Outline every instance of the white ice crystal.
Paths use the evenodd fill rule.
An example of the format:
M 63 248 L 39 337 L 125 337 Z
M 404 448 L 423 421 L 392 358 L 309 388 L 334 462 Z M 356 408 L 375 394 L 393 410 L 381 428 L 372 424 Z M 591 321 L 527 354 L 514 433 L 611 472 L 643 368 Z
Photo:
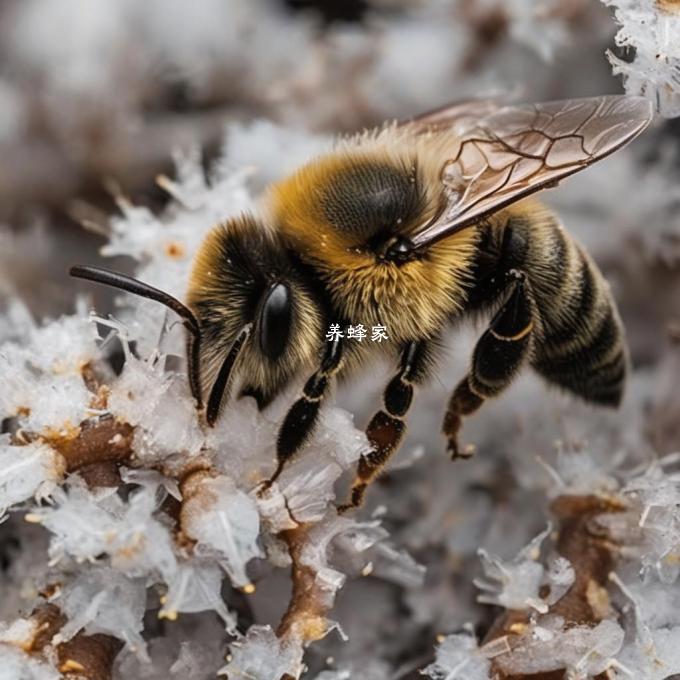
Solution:
M 326 596 L 328 602 L 331 603 L 336 591 L 344 585 L 346 575 L 331 565 L 335 544 L 346 551 L 352 546 L 351 552 L 356 555 L 367 555 L 370 548 L 379 543 L 388 534 L 374 522 L 364 523 L 329 512 L 324 519 L 313 526 L 309 532 L 300 556 L 300 563 L 311 568 L 314 572 L 317 585 Z M 370 559 L 364 556 L 364 564 Z
M 615 73 L 623 75 L 624 85 L 629 94 L 645 96 L 653 101 L 659 113 L 670 118 L 680 116 L 680 11 L 676 2 L 672 0 L 602 0 L 606 5 L 613 6 L 615 18 L 621 27 L 616 36 L 616 44 L 632 53 L 632 59 L 621 59 L 609 50 L 607 55 Z
M 220 669 L 219 674 L 228 676 L 229 680 L 279 680 L 287 673 L 296 679 L 301 671 L 301 649 L 296 645 L 282 640 L 277 637 L 269 626 L 252 625 L 249 629 L 245 638 L 234 643 L 230 647 L 231 652 L 227 665 Z
M 611 459 L 598 459 L 587 450 L 571 450 L 559 445 L 554 468 L 541 461 L 552 482 L 550 496 L 569 495 L 607 494 L 614 491 L 619 487 L 619 483 L 612 474 L 612 469 L 619 462 L 615 456 Z
M 224 168 L 221 173 L 228 177 L 227 169 L 239 170 L 243 168 L 253 168 L 250 183 L 261 189 L 273 181 L 278 180 L 294 171 L 300 166 L 316 156 L 329 151 L 332 146 L 332 140 L 329 135 L 313 134 L 308 131 L 282 127 L 268 120 L 260 119 L 247 124 L 239 123 L 228 124 L 222 151 Z
M 129 354 L 120 377 L 113 382 L 107 402 L 107 410 L 118 419 L 136 427 L 133 445 L 137 460 L 142 464 L 151 464 L 177 457 L 185 464 L 192 456 L 197 455 L 204 443 L 204 435 L 198 420 L 194 401 L 189 391 L 186 376 L 164 371 L 164 357 L 155 354 L 144 362 Z
M 542 621 L 540 626 L 534 625 L 523 636 L 521 642 L 514 641 L 512 651 L 495 657 L 494 662 L 502 671 L 513 675 L 532 674 L 565 668 L 572 678 L 584 679 L 594 676 L 610 667 L 614 658 L 622 647 L 625 632 L 618 623 L 605 619 L 593 627 L 582 625 L 563 627 L 563 621 L 558 617 L 550 617 Z
M 329 501 L 335 498 L 334 485 L 344 471 L 353 466 L 367 446 L 365 434 L 354 427 L 351 414 L 337 408 L 323 408 L 319 424 L 308 445 L 287 464 L 278 480 L 267 493 L 257 498 L 260 513 L 273 534 L 300 523 L 317 521 L 325 515 Z M 222 414 L 217 424 L 206 434 L 206 445 L 213 453 L 213 466 L 235 479 L 241 488 L 251 492 L 273 473 L 276 465 L 276 452 L 275 445 L 278 429 L 288 407 L 297 396 L 293 390 L 288 390 L 262 414 L 257 410 L 256 402 L 249 398 L 232 400 Z
M 107 567 L 92 567 L 80 571 L 73 581 L 64 585 L 55 602 L 69 619 L 53 640 L 53 645 L 69 640 L 82 629 L 89 635 L 100 633 L 111 635 L 124 641 L 132 650 L 145 657 L 146 653 L 145 642 L 141 635 L 143 628 L 143 617 L 146 610 L 146 588 L 144 579 L 131 579 L 114 569 Z
M 510 561 L 503 561 L 498 557 L 489 555 L 483 548 L 479 552 L 487 580 L 479 579 L 474 580 L 475 585 L 485 592 L 477 597 L 480 602 L 500 605 L 508 609 L 517 610 L 532 608 L 541 613 L 546 613 L 549 605 L 558 600 L 574 582 L 574 570 L 565 558 L 557 557 L 547 571 L 539 561 L 541 544 L 552 530 L 550 524 L 546 530 L 537 536 Z M 539 591 L 544 584 L 550 584 L 550 593 L 547 598 L 540 597 Z
M 617 677 L 645 678 L 645 680 L 666 680 L 671 674 L 680 672 L 680 651 L 675 638 L 680 632 L 677 591 L 670 591 L 661 584 L 636 582 L 624 585 L 616 575 L 614 579 L 633 605 L 634 629 L 634 636 L 630 636 L 616 659 L 618 672 Z
M 225 623 L 228 631 L 233 632 L 236 627 L 236 622 L 234 617 L 228 610 L 221 596 L 221 591 L 223 575 L 219 567 L 208 562 L 201 564 L 197 559 L 190 562 L 180 564 L 168 582 L 168 590 L 162 601 L 162 608 L 159 613 L 160 617 L 172 620 L 176 619 L 178 613 L 190 613 L 211 610 L 215 611 Z
M 424 675 L 428 675 L 433 680 L 488 680 L 490 669 L 490 661 L 480 652 L 474 635 L 469 633 L 461 633 L 448 636 L 437 645 L 436 652 L 436 660 L 420 672 Z
M 199 556 L 215 555 L 236 586 L 244 586 L 250 584 L 246 572 L 246 565 L 252 558 L 263 556 L 258 540 L 260 529 L 260 519 L 256 504 L 252 497 L 237 489 L 233 480 L 225 476 L 203 478 L 192 487 L 191 496 L 184 501 L 182 513 L 183 528 L 186 534 L 197 542 L 195 550 Z
M 10 625 L 0 622 L 0 643 L 7 643 L 12 644 L 18 647 L 29 648 L 34 638 L 38 631 L 38 622 L 29 618 L 20 618 L 13 621 Z
M 82 484 L 72 483 L 67 491 L 55 493 L 53 506 L 42 509 L 34 513 L 34 517 L 54 534 L 50 547 L 50 555 L 55 563 L 68 555 L 80 561 L 89 560 L 108 555 L 112 566 L 131 577 L 155 574 L 157 579 L 161 577 L 167 580 L 175 572 L 176 562 L 169 530 L 153 516 L 163 496 L 159 496 L 156 480 L 130 492 L 127 502 L 123 501 L 113 488 L 91 491 Z
M 423 585 L 426 573 L 426 567 L 418 562 L 405 550 L 396 548 L 392 542 L 383 540 L 375 545 L 368 553 L 366 558 L 370 560 L 372 575 L 402 586 L 406 588 L 417 588 Z
M 10 645 L 0 644 L 0 680 L 59 680 L 63 677 L 57 669 L 51 665 L 45 662 L 35 658 Z
M 22 446 L 10 444 L 10 435 L 0 435 L 0 520 L 9 507 L 26 500 L 36 495 L 48 495 L 60 480 L 64 472 L 65 466 L 62 457 L 47 444 L 37 441 Z
M 195 150 L 175 155 L 176 177 L 173 181 L 163 177 L 162 185 L 174 199 L 171 208 L 162 215 L 157 215 L 144 207 L 134 205 L 121 196 L 118 201 L 122 215 L 111 220 L 109 242 L 102 250 L 103 256 L 128 255 L 140 262 L 136 273 L 139 279 L 181 299 L 185 296 L 193 255 L 209 230 L 226 219 L 253 207 L 253 200 L 245 186 L 246 172 L 227 165 L 217 167 L 208 181 L 201 166 L 199 153 Z M 131 296 L 120 297 L 124 310 L 120 317 L 130 329 L 131 337 L 137 341 L 137 350 L 142 357 L 148 357 L 160 347 L 163 352 L 184 355 L 183 328 L 175 316 L 157 303 Z
M 630 552 L 638 556 L 644 572 L 656 574 L 664 583 L 670 584 L 676 581 L 680 572 L 678 561 L 680 551 L 680 474 L 666 471 L 663 459 L 650 465 L 641 473 L 628 480 L 621 490 L 621 496 L 628 507 L 628 512 L 600 516 L 599 522 L 607 528 L 615 539 L 626 543 Z
M 65 428 L 74 428 L 86 417 L 91 396 L 82 378 L 81 369 L 97 358 L 96 329 L 84 315 L 65 316 L 60 319 L 29 330 L 27 337 L 20 342 L 8 342 L 0 346 L 0 369 L 2 373 L 4 386 L 0 396 L 0 413 L 3 417 L 19 415 L 22 427 L 35 432 L 51 431 L 59 432 Z
M 325 410 L 322 416 L 320 425 L 306 451 L 294 461 L 282 475 L 277 488 L 285 498 L 290 515 L 298 522 L 318 521 L 324 516 L 329 501 L 335 498 L 334 485 L 344 471 L 354 466 L 367 445 L 365 434 L 354 426 L 352 415 L 340 409 L 334 408 Z

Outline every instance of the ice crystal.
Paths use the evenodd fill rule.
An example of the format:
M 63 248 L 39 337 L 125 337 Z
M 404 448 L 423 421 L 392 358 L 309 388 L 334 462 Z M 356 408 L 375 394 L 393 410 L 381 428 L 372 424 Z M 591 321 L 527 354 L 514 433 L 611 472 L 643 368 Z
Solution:
M 78 561 L 93 560 L 104 555 L 109 555 L 112 566 L 129 576 L 143 576 L 154 573 L 167 579 L 176 569 L 176 561 L 168 529 L 154 517 L 159 501 L 156 483 L 150 483 L 130 493 L 128 500 L 124 502 L 116 492 L 116 488 L 101 489 L 94 493 L 72 478 L 69 490 L 55 493 L 53 506 L 35 512 L 32 516 L 34 520 L 38 520 L 54 534 L 49 551 L 54 563 L 69 555 Z
M 137 458 L 143 465 L 163 461 L 169 464 L 172 457 L 180 456 L 184 461 L 198 454 L 204 442 L 204 435 L 195 416 L 195 405 L 188 388 L 185 376 L 166 372 L 164 368 L 164 357 L 155 353 L 144 362 L 128 354 L 122 373 L 111 389 L 107 403 L 108 411 L 120 420 L 136 427 L 134 447 Z
M 249 559 L 264 555 L 258 543 L 258 538 L 260 531 L 260 519 L 255 501 L 245 493 L 237 489 L 233 480 L 225 476 L 201 479 L 194 484 L 183 505 L 182 527 L 187 536 L 196 541 L 196 555 L 215 555 L 236 586 L 246 586 L 249 582 L 245 569 Z
M 194 560 L 188 563 L 180 563 L 168 582 L 168 590 L 162 601 L 163 605 L 159 613 L 159 617 L 175 620 L 180 613 L 191 613 L 212 610 L 216 612 L 224 622 L 228 630 L 233 632 L 236 628 L 235 618 L 228 610 L 222 599 L 221 590 L 223 576 L 220 568 L 206 560 L 203 564 L 198 560 Z
M 624 640 L 624 631 L 616 622 L 609 620 L 602 621 L 594 627 L 584 626 L 563 627 L 563 623 L 558 617 L 545 621 L 539 626 L 533 625 L 511 652 L 495 657 L 494 663 L 508 674 L 532 674 L 565 668 L 575 678 L 586 678 L 594 676 L 611 667 L 612 661 L 621 648 Z
M 56 644 L 69 640 L 83 628 L 90 635 L 98 633 L 108 634 L 123 640 L 134 651 L 146 655 L 146 646 L 141 634 L 143 627 L 143 618 L 146 607 L 146 591 L 144 579 L 129 579 L 120 572 L 112 568 L 96 566 L 82 570 L 74 580 L 63 587 L 54 600 L 69 619 L 52 641 Z
M 436 655 L 436 661 L 421 672 L 434 680 L 488 680 L 490 676 L 490 661 L 480 652 L 474 635 L 470 633 L 461 633 L 448 636 L 437 646 Z
M 633 54 L 630 60 L 622 59 L 609 50 L 607 54 L 615 74 L 622 74 L 626 91 L 631 94 L 646 96 L 654 102 L 658 112 L 670 118 L 680 116 L 680 18 L 680 10 L 673 0 L 604 0 L 605 4 L 613 6 L 616 21 L 621 27 L 616 36 L 616 44 Z
M 51 665 L 34 658 L 18 649 L 0 643 L 0 653 L 2 660 L 0 667 L 0 680 L 59 680 L 63 677 L 59 671 Z
M 506 608 L 516 610 L 531 608 L 541 613 L 547 613 L 548 605 L 557 601 L 569 588 L 574 580 L 574 571 L 568 561 L 561 557 L 554 559 L 547 571 L 539 561 L 541 544 L 551 531 L 550 524 L 546 530 L 537 536 L 510 562 L 504 561 L 495 556 L 491 556 L 484 550 L 479 551 L 483 564 L 486 580 L 476 579 L 474 584 L 485 592 L 477 598 L 481 602 L 500 605 Z M 539 596 L 541 586 L 546 584 L 551 586 L 547 600 Z
M 627 507 L 627 512 L 600 518 L 600 523 L 608 529 L 614 538 L 625 541 L 629 552 L 637 556 L 645 573 L 653 573 L 665 583 L 672 584 L 677 580 L 680 570 L 678 559 L 680 552 L 680 514 L 678 510 L 680 502 L 680 474 L 666 471 L 664 463 L 672 464 L 674 456 L 671 460 L 654 462 L 641 473 L 629 479 L 619 492 Z
M 10 435 L 0 435 L 0 520 L 10 506 L 28 499 L 35 495 L 48 495 L 60 480 L 64 470 L 64 464 L 61 456 L 48 445 L 38 441 L 25 445 L 19 446 L 10 444 Z
M 22 338 L 22 342 L 7 342 L 0 347 L 0 365 L 5 384 L 0 400 L 0 412 L 7 416 L 21 415 L 21 425 L 27 429 L 36 432 L 49 430 L 57 432 L 77 426 L 83 418 L 91 397 L 81 376 L 81 370 L 97 356 L 96 328 L 81 315 L 73 315 L 37 328 L 28 328 L 26 337 Z
M 287 674 L 293 677 L 298 677 L 301 669 L 301 652 L 297 646 L 278 638 L 270 626 L 252 626 L 249 630 L 245 639 L 232 644 L 230 658 L 227 664 L 219 671 L 219 675 L 225 675 L 231 680 L 250 680 L 254 678 L 261 680 L 278 680 Z

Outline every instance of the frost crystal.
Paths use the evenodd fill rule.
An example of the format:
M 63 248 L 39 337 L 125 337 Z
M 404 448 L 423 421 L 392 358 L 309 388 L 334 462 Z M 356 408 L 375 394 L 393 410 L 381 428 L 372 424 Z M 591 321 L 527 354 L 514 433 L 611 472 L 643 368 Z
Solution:
M 0 396 L 0 412 L 6 416 L 19 416 L 22 426 L 29 430 L 37 432 L 62 432 L 66 428 L 75 428 L 83 418 L 92 398 L 81 377 L 81 370 L 97 357 L 96 330 L 83 315 L 74 315 L 30 330 L 27 337 L 21 343 L 9 341 L 0 347 L 0 369 L 3 376 L 4 388 Z
M 81 484 L 72 484 L 68 491 L 56 493 L 54 506 L 34 513 L 35 518 L 54 533 L 50 548 L 50 553 L 55 563 L 68 555 L 80 561 L 93 559 L 109 554 L 112 566 L 129 576 L 141 576 L 152 573 L 168 578 L 174 571 L 176 561 L 170 537 L 166 529 L 153 515 L 158 505 L 157 483 L 152 483 L 131 492 L 127 503 L 123 502 L 114 489 L 103 489 L 94 494 Z
M 199 452 L 205 439 L 196 417 L 195 404 L 189 392 L 185 375 L 169 374 L 164 371 L 164 358 L 155 354 L 146 361 L 141 361 L 132 356 L 128 357 L 121 375 L 112 387 L 107 404 L 108 410 L 120 420 L 136 426 L 135 437 L 135 451 L 139 462 L 150 464 L 161 461 L 167 461 L 173 456 L 181 457 L 184 462 Z
M 473 634 L 462 633 L 448 636 L 437 646 L 435 662 L 423 669 L 422 674 L 429 676 L 433 680 L 488 680 L 490 676 L 490 662 L 478 649 L 477 642 Z
M 616 36 L 616 44 L 632 53 L 632 60 L 623 60 L 608 50 L 607 55 L 615 73 L 623 76 L 627 93 L 645 96 L 653 101 L 659 113 L 670 118 L 680 116 L 680 8 L 671 0 L 602 0 L 605 4 L 615 7 L 615 18 L 621 27 Z
M 209 563 L 203 564 L 193 561 L 192 563 L 180 564 L 169 580 L 167 593 L 162 600 L 163 606 L 159 613 L 159 617 L 175 620 L 179 613 L 190 613 L 210 610 L 214 610 L 225 622 L 227 630 L 233 632 L 236 627 L 236 622 L 234 617 L 228 610 L 221 597 L 221 591 L 223 576 L 221 570 L 216 566 Z
M 64 463 L 60 455 L 48 445 L 38 441 L 22 446 L 11 445 L 9 435 L 0 435 L 0 520 L 11 505 L 24 501 L 36 495 L 44 496 L 49 494 L 60 480 L 64 470 Z
M 146 654 L 146 646 L 141 634 L 143 627 L 143 618 L 146 607 L 146 589 L 143 579 L 130 579 L 114 569 L 103 567 L 94 567 L 83 572 L 71 583 L 66 585 L 59 594 L 56 602 L 69 619 L 53 641 L 56 644 L 70 639 L 82 628 L 90 635 L 98 633 L 108 634 L 121 639 L 134 651 L 142 655 Z
M 182 527 L 187 536 L 197 541 L 196 554 L 204 556 L 211 555 L 217 558 L 236 586 L 244 586 L 250 584 L 245 569 L 250 559 L 264 555 L 258 544 L 258 538 L 260 531 L 260 521 L 256 503 L 250 496 L 237 489 L 233 480 L 225 476 L 203 478 L 191 483 L 191 490 L 185 490 L 185 499 L 182 512 Z
M 481 602 L 500 605 L 508 609 L 519 610 L 532 608 L 541 613 L 548 612 L 548 605 L 557 601 L 568 589 L 574 581 L 574 572 L 568 561 L 563 558 L 556 558 L 547 572 L 539 561 L 541 544 L 552 530 L 550 524 L 546 530 L 537 536 L 510 562 L 505 562 L 481 549 L 479 553 L 482 559 L 485 575 L 490 581 L 475 579 L 474 584 L 485 592 L 477 598 Z M 549 595 L 547 599 L 540 597 L 539 590 L 546 583 L 551 586 Z
M 576 626 L 569 628 L 562 628 L 562 622 L 557 617 L 550 621 L 544 621 L 540 628 L 536 626 L 523 636 L 520 642 L 515 642 L 512 652 L 495 657 L 494 662 L 505 672 L 511 674 L 532 674 L 566 668 L 576 678 L 586 678 L 594 676 L 610 667 L 613 659 L 622 647 L 625 632 L 616 622 L 609 620 L 602 621 L 593 628 L 586 626 Z
M 63 676 L 55 668 L 48 664 L 40 661 L 19 650 L 4 644 L 0 644 L 0 657 L 3 661 L 0 665 L 0 680 L 60 680 Z
M 278 680 L 287 674 L 293 677 L 298 677 L 301 669 L 301 651 L 293 644 L 283 641 L 277 637 L 269 626 L 251 626 L 245 639 L 232 644 L 230 658 L 226 666 L 219 670 L 219 675 L 227 675 L 230 680 Z

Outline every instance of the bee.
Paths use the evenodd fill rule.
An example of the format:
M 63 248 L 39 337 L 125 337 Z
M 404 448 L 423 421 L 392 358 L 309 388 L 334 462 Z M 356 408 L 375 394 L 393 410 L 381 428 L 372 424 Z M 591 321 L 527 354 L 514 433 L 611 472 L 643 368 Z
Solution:
M 526 365 L 551 384 L 591 404 L 615 407 L 621 402 L 628 362 L 622 324 L 607 283 L 589 255 L 563 228 L 557 216 L 530 196 L 612 153 L 639 135 L 653 118 L 651 104 L 642 97 L 604 96 L 507 107 L 488 99 L 461 102 L 338 141 L 334 148 L 268 188 L 257 214 L 242 214 L 215 226 L 196 253 L 185 303 L 126 275 L 94 267 L 74 266 L 69 273 L 155 300 L 179 314 L 187 330 L 187 358 L 190 389 L 209 426 L 214 425 L 230 392 L 252 396 L 263 409 L 300 373 L 307 377 L 301 393 L 288 410 L 277 435 L 277 468 L 261 489 L 264 493 L 279 476 L 287 462 L 308 442 L 330 387 L 379 353 L 394 361 L 397 368 L 383 392 L 383 403 L 365 428 L 370 448 L 361 456 L 349 500 L 340 510 L 360 506 L 366 491 L 402 441 L 415 389 L 432 375 L 445 329 L 472 317 L 485 317 L 489 322 L 474 349 L 467 373 L 453 391 L 442 423 L 451 457 L 467 457 L 457 440 L 462 421 L 505 390 Z M 386 327 L 390 343 L 351 342 L 339 332 L 326 339 L 329 324 Z

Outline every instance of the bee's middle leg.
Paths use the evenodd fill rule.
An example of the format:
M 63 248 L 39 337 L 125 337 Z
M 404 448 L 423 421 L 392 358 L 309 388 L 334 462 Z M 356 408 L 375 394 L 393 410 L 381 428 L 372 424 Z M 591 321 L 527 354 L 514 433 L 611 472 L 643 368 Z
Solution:
M 453 459 L 472 456 L 472 450 L 460 450 L 458 442 L 458 434 L 464 417 L 477 411 L 486 399 L 496 396 L 510 385 L 530 352 L 535 313 L 529 282 L 524 273 L 513 270 L 508 275 L 508 291 L 505 302 L 490 322 L 489 326 L 475 346 L 470 371 L 457 386 L 450 399 L 443 425 L 443 432 L 448 440 L 447 448 Z
M 348 502 L 338 507 L 338 511 L 342 512 L 361 506 L 368 486 L 380 473 L 389 459 L 396 451 L 406 430 L 405 417 L 413 398 L 413 383 L 422 379 L 427 361 L 426 340 L 408 342 L 402 353 L 400 369 L 388 384 L 383 393 L 383 401 L 384 407 L 373 416 L 366 429 L 366 434 L 371 446 L 371 451 L 361 456 L 358 464 L 356 477 L 353 483 Z

